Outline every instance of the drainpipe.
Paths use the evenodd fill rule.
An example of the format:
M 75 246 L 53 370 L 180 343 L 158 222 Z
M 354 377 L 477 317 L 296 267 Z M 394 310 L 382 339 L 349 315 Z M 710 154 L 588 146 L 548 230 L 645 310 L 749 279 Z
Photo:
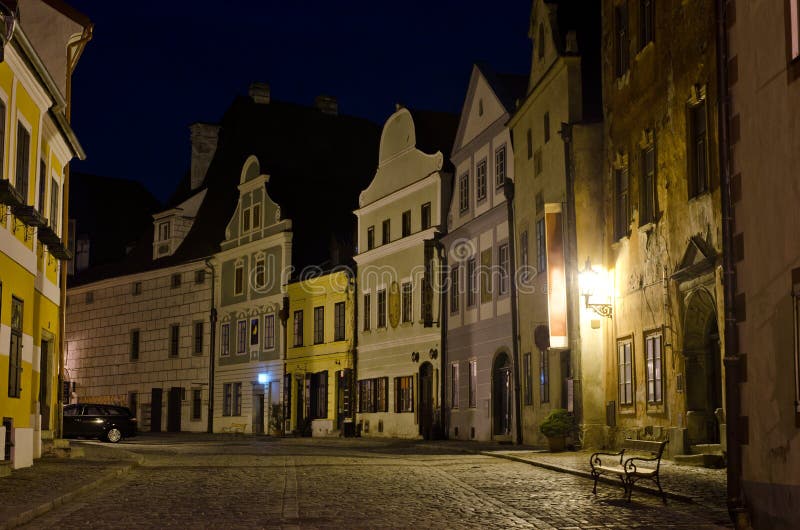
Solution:
M 439 306 L 440 346 L 440 374 L 439 395 L 441 435 L 443 439 L 449 439 L 449 424 L 445 404 L 447 369 L 447 319 L 449 313 L 447 303 L 448 303 L 446 289 L 442 288 L 447 280 L 446 276 L 448 271 L 447 253 L 440 238 L 440 234 L 436 235 L 436 249 L 439 254 L 440 264 L 439 276 L 440 274 L 439 293 L 440 299 Z
M 513 269 L 509 271 L 511 307 L 512 341 L 512 352 L 514 367 L 514 402 L 515 426 L 516 444 L 523 444 L 520 396 L 520 374 L 518 320 L 516 278 L 516 270 L 515 243 L 516 239 L 515 233 L 513 199 L 515 190 L 513 181 L 509 178 L 505 178 L 504 185 L 504 195 L 506 200 L 509 237 L 509 261 Z
M 207 411 L 208 415 L 207 422 L 207 431 L 209 434 L 213 433 L 214 405 L 213 407 L 214 397 L 215 363 L 215 354 L 217 311 L 215 304 L 215 293 L 216 271 L 210 259 L 206 259 L 205 264 L 211 271 L 211 297 L 210 320 L 210 337 L 209 360 L 209 386 L 208 406 Z
M 719 92 L 718 99 L 718 125 L 721 180 L 721 195 L 724 302 L 724 328 L 726 396 L 726 430 L 728 455 L 727 478 L 727 502 L 730 516 L 737 528 L 750 528 L 749 517 L 745 507 L 741 486 L 742 468 L 742 454 L 739 428 L 741 408 L 740 394 L 741 366 L 735 308 L 735 267 L 732 253 L 734 212 L 731 199 L 731 177 L 729 152 L 730 146 L 728 123 L 730 113 L 727 71 L 728 52 L 727 45 L 727 5 L 725 0 L 716 0 L 717 82 Z

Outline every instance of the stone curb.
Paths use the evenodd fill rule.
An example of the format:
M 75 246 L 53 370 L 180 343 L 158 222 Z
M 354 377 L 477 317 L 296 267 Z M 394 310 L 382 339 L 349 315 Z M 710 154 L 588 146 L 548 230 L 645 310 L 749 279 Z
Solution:
M 478 454 L 510 460 L 535 466 L 553 471 L 565 473 L 593 480 L 591 473 L 567 467 L 555 465 L 505 454 L 494 453 L 487 451 L 478 451 Z M 664 489 L 664 493 L 666 497 L 671 499 L 689 503 L 696 504 L 694 498 Z M 634 484 L 634 491 L 638 491 L 659 497 L 662 497 L 658 490 L 636 484 Z M 600 476 L 597 481 L 617 486 L 621 485 L 616 481 L 608 477 Z
M 144 462 L 144 457 L 120 449 L 119 451 L 135 457 L 133 461 L 125 465 L 116 468 L 93 481 L 36 507 L 20 513 L 3 522 L 0 522 L 0 530 L 12 529 L 25 524 L 61 505 L 65 504 L 83 494 L 113 479 L 121 476 L 127 473 Z

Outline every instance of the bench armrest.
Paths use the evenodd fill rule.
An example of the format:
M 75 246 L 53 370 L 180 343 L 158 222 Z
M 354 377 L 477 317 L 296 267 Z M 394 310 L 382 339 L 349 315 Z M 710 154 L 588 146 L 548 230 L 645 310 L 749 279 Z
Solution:
M 626 459 L 623 465 L 626 473 L 635 473 L 637 470 L 637 466 L 636 462 L 656 462 L 656 471 L 658 471 L 660 464 L 661 456 L 654 456 L 649 458 L 645 457 L 633 457 Z
M 592 454 L 590 458 L 590 465 L 592 469 L 602 465 L 602 461 L 601 456 L 619 457 L 619 464 L 622 465 L 623 458 L 625 450 L 624 449 L 620 451 L 612 453 L 608 452 L 597 452 Z

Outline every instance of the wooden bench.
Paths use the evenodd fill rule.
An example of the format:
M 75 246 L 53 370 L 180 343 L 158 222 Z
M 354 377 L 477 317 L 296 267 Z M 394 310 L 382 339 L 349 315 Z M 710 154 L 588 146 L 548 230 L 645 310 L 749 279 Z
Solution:
M 231 423 L 231 424 L 222 428 L 221 430 L 223 433 L 240 434 L 244 434 L 246 430 L 247 424 L 245 423 Z
M 664 449 L 668 441 L 650 441 L 626 439 L 622 445 L 622 450 L 616 453 L 596 452 L 590 457 L 591 474 L 594 479 L 593 492 L 596 496 L 597 479 L 603 475 L 613 475 L 618 477 L 622 482 L 627 500 L 630 501 L 633 487 L 637 480 L 646 479 L 652 480 L 658 487 L 664 503 L 666 503 L 666 497 L 660 483 L 659 471 Z M 600 457 L 610 457 L 605 459 Z

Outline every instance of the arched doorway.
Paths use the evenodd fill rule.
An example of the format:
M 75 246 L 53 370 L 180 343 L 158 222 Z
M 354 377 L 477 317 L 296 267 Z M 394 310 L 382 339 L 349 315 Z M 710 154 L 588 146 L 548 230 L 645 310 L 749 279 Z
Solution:
M 723 407 L 720 338 L 717 322 L 716 304 L 712 295 L 706 289 L 699 289 L 686 296 L 686 310 L 684 318 L 684 332 L 683 349 L 685 368 L 685 389 L 688 435 L 690 444 L 705 443 L 719 443 L 720 433 L 715 411 Z
M 511 367 L 509 358 L 507 354 L 503 352 L 497 355 L 494 362 L 492 375 L 493 432 L 494 436 L 510 436 L 512 427 L 512 397 L 511 374 Z
M 432 438 L 433 419 L 433 367 L 430 362 L 425 362 L 420 366 L 419 373 L 419 430 L 424 439 L 428 440 Z

